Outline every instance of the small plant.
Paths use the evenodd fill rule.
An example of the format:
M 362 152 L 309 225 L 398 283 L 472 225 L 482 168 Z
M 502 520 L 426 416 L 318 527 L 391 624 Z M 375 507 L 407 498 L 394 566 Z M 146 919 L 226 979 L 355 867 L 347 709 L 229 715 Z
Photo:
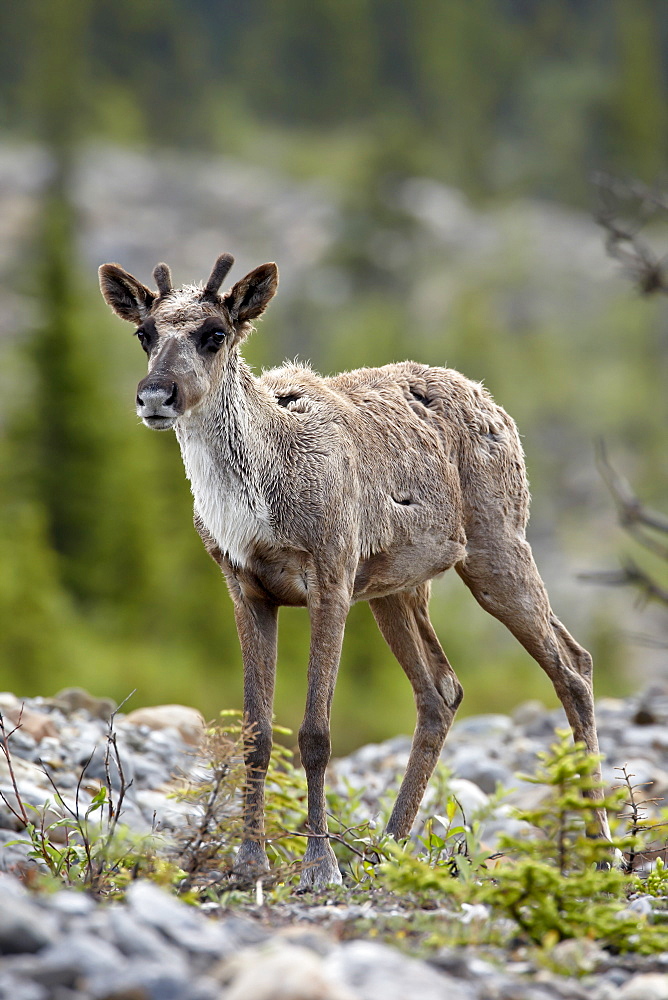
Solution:
M 175 855 L 179 865 L 187 873 L 182 888 L 208 889 L 215 885 L 224 890 L 234 864 L 234 849 L 241 838 L 243 819 L 242 789 L 245 779 L 243 748 L 252 742 L 253 735 L 239 711 L 221 712 L 222 722 L 210 729 L 200 752 L 202 768 L 199 778 L 178 791 L 178 798 L 192 803 L 193 811 L 186 836 L 177 843 Z M 266 781 L 265 830 L 267 852 L 273 868 L 262 880 L 270 887 L 291 881 L 298 876 L 304 840 L 310 835 L 307 824 L 307 788 L 303 770 L 295 766 L 293 750 L 281 743 L 274 741 Z M 359 822 L 356 815 L 361 793 L 352 790 L 345 796 L 329 790 L 327 796 L 330 825 L 329 837 L 341 865 L 346 868 L 354 884 L 360 885 L 372 876 L 378 863 L 391 855 L 382 847 L 387 836 L 377 834 L 371 821 Z M 274 735 L 290 737 L 292 731 L 274 724 Z M 232 880 L 232 891 L 237 891 L 236 883 Z
M 15 804 L 0 792 L 3 801 L 28 835 L 13 842 L 28 847 L 28 858 L 32 859 L 46 878 L 46 884 L 80 888 L 99 896 L 109 897 L 121 895 L 128 883 L 141 876 L 149 877 L 162 884 L 172 884 L 184 874 L 160 855 L 160 839 L 154 832 L 145 837 L 134 834 L 120 821 L 127 792 L 132 783 L 126 780 L 113 723 L 119 707 L 109 718 L 104 761 L 105 780 L 86 807 L 82 805 L 83 782 L 94 751 L 83 766 L 76 786 L 73 805 L 65 799 L 45 766 L 44 772 L 53 789 L 53 799 L 39 808 L 24 802 L 15 778 L 10 745 L 12 734 L 21 726 L 21 717 L 12 731 L 7 732 L 0 715 L 0 746 L 7 761 Z M 114 788 L 112 769 L 116 771 L 118 788 Z M 60 814 L 54 819 L 47 819 L 52 813 Z
M 241 711 L 221 711 L 222 722 L 210 728 L 198 753 L 199 764 L 194 776 L 175 795 L 193 806 L 188 827 L 176 844 L 175 857 L 186 873 L 182 887 L 206 892 L 214 888 L 238 890 L 236 882 L 226 885 L 234 867 L 234 850 L 241 839 L 243 823 L 243 788 L 246 778 L 243 750 L 253 741 L 253 730 L 245 722 Z M 284 866 L 294 863 L 302 845 L 299 839 L 306 819 L 306 785 L 302 772 L 292 764 L 292 751 L 275 741 L 272 750 L 266 785 L 266 842 L 268 855 L 276 865 L 264 880 L 269 883 L 289 880 L 292 872 Z M 275 725 L 274 734 L 290 734 L 289 730 Z
M 184 873 L 182 891 L 203 887 L 222 878 L 220 870 L 229 871 L 232 866 L 232 846 L 241 837 L 242 813 L 239 792 L 244 782 L 243 743 L 246 736 L 238 712 L 220 713 L 232 717 L 226 724 L 209 728 L 198 752 L 194 771 L 196 778 L 190 780 L 175 793 L 177 798 L 190 804 L 193 808 L 187 826 L 175 844 L 175 855 Z
M 662 858 L 658 856 L 652 869 L 644 880 L 638 880 L 638 888 L 645 893 L 660 898 L 668 898 L 668 868 Z
M 428 852 L 422 858 L 396 847 L 394 863 L 383 870 L 386 882 L 393 890 L 421 897 L 435 894 L 458 905 L 486 904 L 493 915 L 510 919 L 530 943 L 549 948 L 562 939 L 592 938 L 617 951 L 656 952 L 668 947 L 668 930 L 628 907 L 628 895 L 640 890 L 662 896 L 668 889 L 666 869 L 658 864 L 647 884 L 628 873 L 627 864 L 618 867 L 615 858 L 625 851 L 627 860 L 637 850 L 641 833 L 647 828 L 631 789 L 631 811 L 623 816 L 623 822 L 632 824 L 616 834 L 610 842 L 588 836 L 598 808 L 615 815 L 628 802 L 629 784 L 606 793 L 594 777 L 599 758 L 588 753 L 583 744 L 571 744 L 568 733 L 560 733 L 558 741 L 543 755 L 537 775 L 525 779 L 545 787 L 547 795 L 535 809 L 517 811 L 516 816 L 537 830 L 532 836 L 501 838 L 501 855 L 477 858 L 475 865 L 461 863 L 462 851 L 448 857 L 441 837 L 434 847 L 433 837 L 427 840 Z M 446 819 L 455 812 L 451 806 Z M 603 798 L 590 798 L 598 792 Z

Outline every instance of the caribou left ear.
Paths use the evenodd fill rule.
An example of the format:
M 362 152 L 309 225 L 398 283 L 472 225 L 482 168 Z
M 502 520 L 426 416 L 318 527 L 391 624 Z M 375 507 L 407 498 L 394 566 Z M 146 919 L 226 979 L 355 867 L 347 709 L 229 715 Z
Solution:
M 103 264 L 99 269 L 99 279 L 101 292 L 106 302 L 117 315 L 123 319 L 139 325 L 147 316 L 157 295 L 137 279 L 115 263 Z
M 257 318 L 264 312 L 275 293 L 278 285 L 278 269 L 274 262 L 261 265 L 255 269 L 234 285 L 224 298 L 222 303 L 227 307 L 231 319 L 237 329 Z

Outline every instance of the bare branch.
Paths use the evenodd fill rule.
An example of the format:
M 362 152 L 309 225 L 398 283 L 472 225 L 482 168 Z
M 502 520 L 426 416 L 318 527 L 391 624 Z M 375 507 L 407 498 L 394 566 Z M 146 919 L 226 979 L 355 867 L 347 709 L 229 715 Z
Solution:
M 604 442 L 599 440 L 596 451 L 598 468 L 616 506 L 619 523 L 629 536 L 646 550 L 664 561 L 668 561 L 668 546 L 647 532 L 652 531 L 668 534 L 668 517 L 645 506 L 636 496 L 627 480 L 613 468 L 609 460 Z M 582 580 L 608 586 L 635 586 L 645 602 L 652 600 L 668 605 L 668 590 L 634 560 L 627 556 L 617 570 L 595 571 L 578 575 Z
M 283 830 L 271 838 L 267 838 L 266 842 L 268 843 L 288 837 L 295 837 L 321 839 L 325 839 L 329 841 L 334 841 L 342 844 L 363 860 L 367 859 L 369 853 L 378 854 L 375 848 L 367 852 L 361 851 L 353 846 L 341 836 L 333 833 L 318 833 Z
M 638 181 L 627 182 L 599 173 L 593 179 L 598 194 L 599 208 L 595 216 L 597 222 L 606 232 L 605 244 L 608 254 L 622 264 L 627 275 L 635 284 L 642 294 L 649 295 L 660 292 L 668 295 L 668 262 L 665 256 L 658 256 L 647 243 L 639 238 L 639 232 L 646 223 L 655 217 L 668 213 L 668 203 L 664 195 Z M 632 220 L 622 220 L 621 215 L 630 215 Z
M 608 458 L 607 450 L 604 440 L 599 440 L 596 447 L 596 456 L 598 469 L 616 504 L 620 521 L 622 527 L 627 528 L 639 523 L 657 531 L 668 534 L 668 517 L 645 506 L 634 493 L 628 481 L 612 467 Z
M 627 558 L 619 570 L 601 571 L 579 574 L 579 579 L 607 586 L 634 586 L 639 589 L 645 601 L 655 600 L 668 605 L 668 591 L 655 582 L 649 574 L 642 569 L 631 559 Z
M 18 810 L 9 802 L 4 793 L 0 790 L 0 797 L 12 814 L 27 828 L 29 821 L 27 813 L 19 791 L 13 767 L 13 763 L 9 746 L 9 740 L 14 733 L 21 727 L 23 711 L 23 702 L 20 709 L 18 721 L 12 730 L 6 733 L 4 722 L 4 718 L 0 712 L 0 747 L 6 759 L 11 783 L 16 799 Z

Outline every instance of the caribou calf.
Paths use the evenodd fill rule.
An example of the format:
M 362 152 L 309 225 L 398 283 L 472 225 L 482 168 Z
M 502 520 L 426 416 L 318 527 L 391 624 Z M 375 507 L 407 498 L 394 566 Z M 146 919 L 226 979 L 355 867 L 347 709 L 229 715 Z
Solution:
M 254 377 L 238 350 L 275 293 L 279 277 L 275 263 L 262 264 L 222 294 L 218 291 L 234 259 L 221 254 L 206 284 L 173 289 L 169 268 L 163 263 L 154 270 L 155 292 L 114 263 L 100 267 L 101 293 L 114 312 L 131 323 L 148 358 L 148 375 L 138 384 L 136 411 L 148 428 L 175 430 L 194 497 L 195 523 L 205 547 L 223 570 L 233 602 L 244 667 L 244 712 L 256 738 L 246 751 L 245 832 L 234 870 L 253 879 L 269 868 L 264 845 L 264 781 L 270 755 L 278 607 L 308 606 L 311 628 L 307 700 L 298 740 L 308 783 L 308 841 L 300 883 L 306 889 L 342 881 L 327 835 L 324 778 L 330 754 L 330 712 L 347 614 L 353 601 L 368 600 L 382 634 L 413 686 L 418 718 L 407 768 L 387 829 L 396 838 L 407 837 L 463 691 L 429 621 L 430 580 L 453 566 L 483 608 L 505 624 L 548 675 L 563 705 L 576 738 L 598 753 L 593 704 L 591 659 L 554 615 L 525 537 L 529 498 L 521 445 L 514 422 L 482 386 L 449 369 L 404 362 L 322 378 L 305 365 L 289 364 Z M 601 832 L 607 835 L 605 816 L 599 813 Z

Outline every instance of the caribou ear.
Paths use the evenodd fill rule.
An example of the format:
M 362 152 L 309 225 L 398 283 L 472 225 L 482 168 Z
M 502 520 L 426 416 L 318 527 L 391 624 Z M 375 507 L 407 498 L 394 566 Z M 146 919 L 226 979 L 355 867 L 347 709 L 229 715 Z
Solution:
M 149 289 L 117 264 L 113 263 L 103 264 L 99 269 L 99 279 L 101 292 L 106 302 L 117 315 L 123 319 L 139 325 L 147 315 L 156 297 L 155 293 Z
M 275 263 L 266 263 L 256 268 L 233 286 L 223 299 L 223 303 L 228 309 L 232 322 L 239 331 L 248 323 L 262 315 L 276 291 L 278 284 L 278 270 Z

